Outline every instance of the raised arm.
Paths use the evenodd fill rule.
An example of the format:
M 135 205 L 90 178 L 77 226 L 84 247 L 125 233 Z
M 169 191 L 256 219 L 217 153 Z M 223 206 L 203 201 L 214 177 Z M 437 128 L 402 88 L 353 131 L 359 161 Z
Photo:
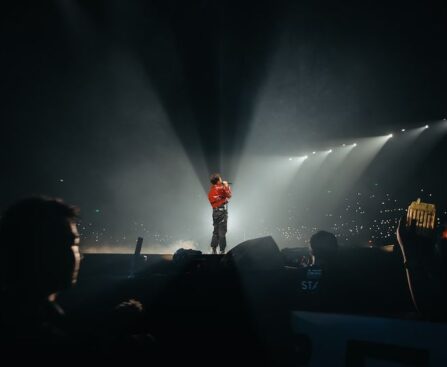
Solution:
M 412 223 L 407 226 L 406 218 L 402 216 L 397 231 L 397 237 L 403 257 L 409 287 L 414 305 L 421 314 L 432 319 L 446 318 L 447 312 L 447 300 L 444 265 L 435 246 L 436 240 L 434 230 L 425 230 L 422 232 Z M 441 239 L 438 245 L 443 245 Z
M 223 188 L 224 188 L 223 192 L 226 199 L 227 199 L 231 198 L 232 194 L 231 186 L 229 185 L 227 181 L 223 181 Z

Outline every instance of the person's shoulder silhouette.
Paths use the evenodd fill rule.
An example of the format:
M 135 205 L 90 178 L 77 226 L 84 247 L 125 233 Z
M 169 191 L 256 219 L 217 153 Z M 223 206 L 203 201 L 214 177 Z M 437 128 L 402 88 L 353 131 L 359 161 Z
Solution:
M 298 305 L 299 308 L 313 311 L 327 311 L 339 309 L 336 304 L 338 288 L 335 280 L 337 264 L 338 242 L 334 234 L 326 231 L 320 231 L 311 236 L 310 242 L 310 252 L 312 259 L 311 265 L 297 269 L 299 282 L 298 287 L 299 300 Z

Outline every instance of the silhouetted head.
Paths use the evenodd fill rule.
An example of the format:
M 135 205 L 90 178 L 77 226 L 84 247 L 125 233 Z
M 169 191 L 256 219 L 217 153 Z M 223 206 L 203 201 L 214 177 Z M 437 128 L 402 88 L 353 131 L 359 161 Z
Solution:
M 325 231 L 320 231 L 311 236 L 310 245 L 312 254 L 317 262 L 320 261 L 330 261 L 335 254 L 337 253 L 338 249 L 338 243 L 335 235 L 329 232 Z
M 0 283 L 3 289 L 24 289 L 42 296 L 49 295 L 70 286 L 76 282 L 80 259 L 79 252 L 79 237 L 76 225 L 77 208 L 67 205 L 62 200 L 40 197 L 34 197 L 21 200 L 10 207 L 4 212 L 0 220 Z
M 223 182 L 222 181 L 221 177 L 219 173 L 214 173 L 210 176 L 210 180 L 211 184 L 215 185 L 215 184 L 219 183 Z

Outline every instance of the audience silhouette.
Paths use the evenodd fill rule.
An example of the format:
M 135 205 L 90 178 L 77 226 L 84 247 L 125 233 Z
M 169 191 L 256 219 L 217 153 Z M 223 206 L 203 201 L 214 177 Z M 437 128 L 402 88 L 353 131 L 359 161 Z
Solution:
M 41 197 L 23 199 L 5 211 L 0 221 L 0 247 L 1 321 L 1 342 L 3 347 L 12 346 L 34 348 L 43 353 L 47 345 L 68 343 L 70 337 L 65 328 L 64 310 L 57 303 L 57 293 L 76 284 L 80 264 L 79 243 L 79 236 L 76 225 L 78 209 L 68 205 L 60 200 Z
M 124 356 L 128 361 L 131 356 L 125 354 L 130 351 L 135 355 L 144 351 L 152 350 L 153 340 L 151 336 L 143 331 L 137 321 L 141 319 L 143 308 L 141 303 L 133 299 L 119 303 L 115 307 L 99 310 L 104 315 L 102 324 L 88 325 L 91 320 L 87 315 L 90 311 L 87 304 L 81 317 L 72 319 L 57 302 L 58 294 L 76 284 L 80 267 L 79 236 L 76 223 L 79 211 L 76 207 L 66 204 L 62 200 L 44 197 L 34 197 L 24 199 L 14 204 L 5 211 L 0 221 L 0 283 L 1 287 L 0 328 L 0 340 L 1 348 L 14 354 L 16 359 L 27 354 L 19 353 L 29 351 L 36 355 L 47 357 L 58 353 L 63 354 L 77 346 L 83 353 L 92 356 Z
M 290 310 L 300 310 L 353 313 L 362 307 L 357 301 L 358 295 L 351 286 L 351 264 L 344 264 L 336 236 L 328 231 L 319 231 L 310 238 L 309 252 L 312 262 L 288 267 L 280 260 L 273 271 L 249 271 L 245 268 L 216 263 L 208 268 L 198 252 L 187 267 L 188 277 L 184 277 L 185 268 L 180 261 L 171 261 L 178 271 L 174 278 L 172 271 L 151 273 L 150 280 L 136 277 L 123 282 L 126 292 L 117 291 L 118 296 L 135 294 L 142 295 L 151 306 L 165 317 L 177 316 L 168 326 L 168 330 L 158 329 L 163 341 L 158 346 L 147 332 L 149 321 L 157 317 L 150 314 L 142 303 L 129 296 L 109 309 L 98 308 L 89 316 L 89 304 L 75 317 L 65 313 L 58 301 L 60 294 L 77 283 L 80 268 L 79 235 L 77 228 L 79 209 L 58 199 L 43 197 L 31 197 L 19 201 L 8 208 L 0 219 L 0 347 L 2 352 L 13 353 L 16 361 L 30 351 L 36 356 L 53 356 L 58 353 L 66 353 L 75 345 L 91 355 L 112 357 L 119 356 L 128 361 L 149 352 L 154 356 L 170 352 L 170 340 L 179 340 L 175 328 L 178 323 L 186 324 L 184 334 L 188 334 L 190 325 L 196 322 L 185 322 L 183 312 L 170 312 L 165 306 L 174 303 L 192 312 L 199 303 L 203 304 L 212 297 L 214 304 L 220 304 L 221 320 L 217 320 L 218 330 L 205 323 L 196 323 L 210 335 L 220 338 L 220 330 L 226 330 L 233 337 L 242 331 L 239 341 L 248 339 L 246 348 L 268 357 L 282 365 L 287 365 L 292 355 L 290 345 L 292 338 L 288 323 Z M 421 229 L 402 218 L 397 230 L 397 238 L 403 257 L 409 287 L 414 304 L 422 317 L 437 321 L 446 319 L 447 299 L 447 233 L 445 228 L 439 230 Z M 167 295 L 165 299 L 153 299 L 146 286 L 152 281 L 166 284 L 166 289 L 156 295 Z M 204 343 L 207 337 L 198 331 L 191 333 Z M 183 352 L 193 346 L 193 340 L 185 340 Z M 97 324 L 92 321 L 99 312 L 103 317 Z M 213 279 L 217 279 L 220 286 L 214 289 Z M 191 303 L 190 293 L 194 293 L 197 299 Z M 197 282 L 201 283 L 204 290 L 197 289 Z M 232 279 L 230 287 L 224 280 Z M 176 361 L 178 356 L 172 355 L 171 360 Z M 285 358 L 276 358 L 284 353 Z M 258 254 L 254 245 L 253 253 Z

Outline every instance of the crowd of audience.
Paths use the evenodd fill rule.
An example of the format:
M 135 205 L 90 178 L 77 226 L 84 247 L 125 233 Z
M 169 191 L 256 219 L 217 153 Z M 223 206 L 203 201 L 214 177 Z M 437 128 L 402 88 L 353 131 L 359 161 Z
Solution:
M 283 341 L 291 336 L 287 326 L 287 311 L 302 310 L 350 313 L 360 312 L 406 316 L 435 321 L 444 321 L 446 317 L 447 293 L 446 282 L 447 230 L 439 228 L 435 230 L 420 229 L 402 217 L 397 232 L 399 247 L 394 248 L 391 263 L 378 264 L 378 268 L 394 267 L 393 271 L 365 275 L 376 280 L 382 276 L 388 286 L 387 303 L 369 303 L 367 308 L 362 308 L 360 289 L 371 291 L 367 284 L 359 282 L 364 264 L 356 258 L 342 251 L 334 234 L 324 231 L 317 232 L 310 239 L 309 253 L 294 262 L 285 261 L 284 265 L 264 273 L 258 270 L 255 276 L 247 277 L 239 270 L 230 273 L 226 265 L 224 277 L 213 276 L 221 282 L 214 288 L 209 287 L 205 296 L 190 283 L 175 282 L 170 291 L 175 293 L 188 292 L 179 304 L 183 305 L 195 298 L 197 303 L 210 302 L 205 309 L 212 312 L 226 296 L 225 305 L 233 307 L 218 327 L 242 336 L 236 340 L 252 351 L 270 353 L 272 364 L 286 365 L 287 353 L 265 335 L 281 336 L 281 346 L 289 345 Z M 71 317 L 58 302 L 58 295 L 76 285 L 80 268 L 79 236 L 76 224 L 78 209 L 56 199 L 36 197 L 19 201 L 4 212 L 0 221 L 0 298 L 0 345 L 4 351 L 27 351 L 43 356 L 57 352 L 66 352 L 75 346 L 83 352 L 109 357 L 146 355 L 149 351 L 153 356 L 162 351 L 166 352 L 169 336 L 180 343 L 173 329 L 157 340 L 157 332 L 153 335 L 148 322 L 151 318 L 145 307 L 154 302 L 143 295 L 141 301 L 130 298 L 117 299 L 112 307 L 101 309 L 102 322 L 91 325 L 88 304 L 79 317 Z M 226 337 L 206 324 L 203 332 L 212 333 L 200 339 L 209 348 L 215 347 L 213 353 L 222 349 L 222 340 L 205 340 Z M 396 299 L 398 292 L 392 278 L 403 273 L 408 281 L 401 294 L 404 299 L 406 291 L 413 303 L 405 306 Z M 241 317 L 252 318 L 252 313 L 260 316 L 258 325 L 231 323 L 233 312 Z M 250 284 L 255 301 L 245 305 L 242 284 Z M 189 348 L 195 344 L 190 335 L 186 333 L 184 341 Z M 368 262 L 386 257 L 368 252 Z M 157 303 L 165 292 L 156 290 Z M 193 272 L 189 266 L 187 276 L 195 276 Z M 236 293 L 238 302 L 229 301 Z M 139 289 L 150 289 L 145 283 Z M 235 255 L 227 254 L 221 261 Z M 253 337 L 252 345 L 246 341 Z M 272 294 L 276 297 L 273 303 Z
M 301 206 L 299 197 L 293 196 L 284 205 L 281 214 L 274 218 L 265 218 L 266 212 L 259 212 L 255 222 L 241 232 L 241 226 L 234 226 L 229 233 L 233 243 L 241 242 L 245 238 L 255 238 L 272 235 L 280 247 L 307 246 L 312 235 L 323 227 L 336 236 L 340 246 L 372 245 L 377 246 L 393 243 L 400 217 L 405 213 L 408 203 L 407 195 L 398 195 L 392 192 L 388 192 L 379 183 L 374 183 L 369 187 L 348 194 L 329 209 L 323 203 L 334 202 L 335 191 L 329 190 L 321 192 L 321 203 L 317 206 Z M 83 213 L 83 218 L 78 221 L 83 251 L 106 252 L 118 247 L 121 252 L 132 252 L 134 237 L 143 236 L 146 251 L 159 254 L 165 248 L 171 250 L 184 242 L 185 238 L 190 240 L 191 248 L 202 250 L 196 228 L 186 225 L 181 229 L 181 224 L 176 226 L 177 233 L 164 231 L 151 225 L 142 219 L 131 221 L 118 229 L 110 228 L 105 211 Z M 438 225 L 447 221 L 447 209 L 441 204 L 438 208 L 436 221 Z M 435 200 L 429 190 L 421 188 L 416 190 L 417 194 L 426 197 L 430 201 Z

